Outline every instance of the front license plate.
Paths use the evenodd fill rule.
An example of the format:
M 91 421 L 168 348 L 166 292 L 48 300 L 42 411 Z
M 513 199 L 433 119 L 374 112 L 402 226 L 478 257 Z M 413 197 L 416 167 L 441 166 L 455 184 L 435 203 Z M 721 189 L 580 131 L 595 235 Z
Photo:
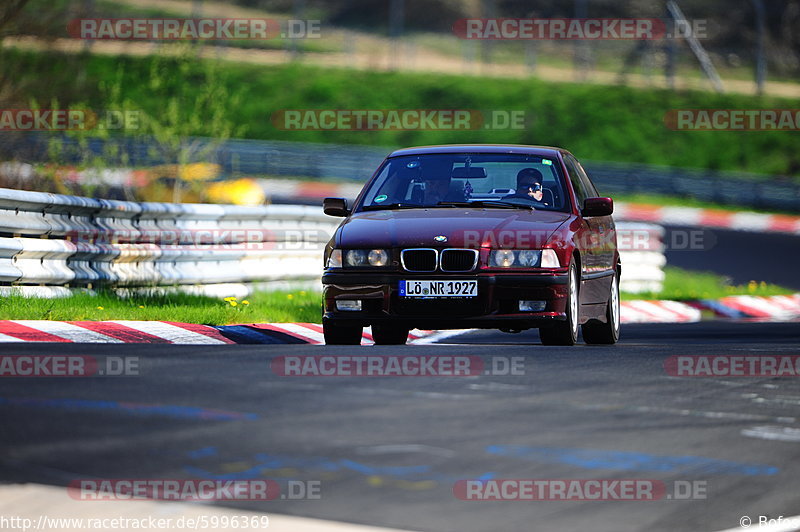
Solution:
M 423 298 L 468 298 L 477 296 L 477 280 L 400 280 L 399 285 L 400 297 Z

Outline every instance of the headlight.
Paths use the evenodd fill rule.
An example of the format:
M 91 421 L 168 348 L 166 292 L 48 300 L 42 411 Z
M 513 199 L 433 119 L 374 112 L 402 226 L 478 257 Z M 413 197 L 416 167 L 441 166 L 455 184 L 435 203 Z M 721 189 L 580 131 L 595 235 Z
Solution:
M 503 267 L 509 267 L 513 266 L 516 256 L 513 250 L 497 250 L 491 252 L 490 258 L 489 262 L 490 266 Z
M 517 262 L 520 266 L 527 267 L 535 267 L 539 260 L 540 252 L 536 250 L 523 250 L 519 252 L 517 258 Z
M 348 250 L 345 254 L 345 262 L 347 266 L 355 267 L 362 266 L 366 265 L 367 261 L 367 252 L 363 250 Z
M 560 268 L 561 266 L 557 255 L 554 249 L 544 249 L 541 253 L 541 268 Z
M 371 266 L 381 267 L 388 265 L 389 256 L 386 250 L 379 249 L 375 249 L 370 251 L 368 255 L 368 261 Z
M 344 253 L 344 261 L 346 266 L 351 267 L 367 267 L 365 266 L 382 267 L 388 265 L 389 261 L 389 252 L 383 249 L 374 249 L 372 250 L 349 250 Z
M 508 268 L 530 268 L 539 267 L 540 258 L 542 252 L 539 250 L 494 250 L 490 252 L 489 261 L 489 266 L 493 267 Z
M 342 267 L 342 250 L 338 249 L 333 249 L 328 259 L 326 267 L 331 268 L 338 268 Z

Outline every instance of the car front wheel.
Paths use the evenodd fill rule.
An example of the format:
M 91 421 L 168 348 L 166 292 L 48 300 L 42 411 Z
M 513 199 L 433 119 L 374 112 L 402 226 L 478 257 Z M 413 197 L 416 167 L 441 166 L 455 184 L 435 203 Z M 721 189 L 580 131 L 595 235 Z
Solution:
M 606 322 L 593 321 L 582 325 L 582 332 L 584 340 L 587 344 L 614 344 L 619 340 L 620 318 L 620 306 L 619 293 L 618 274 L 615 273 L 612 283 L 606 314 Z
M 574 262 L 570 265 L 568 280 L 568 295 L 566 305 L 566 321 L 558 322 L 552 326 L 539 329 L 540 338 L 543 345 L 553 345 L 572 346 L 577 342 L 578 334 L 579 290 L 578 274 L 576 266 Z

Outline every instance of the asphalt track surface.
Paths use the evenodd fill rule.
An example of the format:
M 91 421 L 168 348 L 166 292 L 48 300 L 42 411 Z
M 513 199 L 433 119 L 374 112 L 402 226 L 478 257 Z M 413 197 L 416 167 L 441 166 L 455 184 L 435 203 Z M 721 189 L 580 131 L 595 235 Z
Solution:
M 446 339 L 442 345 L 361 348 L 294 345 L 191 346 L 39 344 L 11 344 L 0 347 L 2 355 L 61 353 L 139 357 L 139 376 L 78 378 L 4 378 L 0 385 L 0 481 L 44 483 L 63 486 L 78 478 L 264 478 L 321 482 L 321 500 L 224 503 L 245 509 L 425 531 L 633 531 L 718 530 L 736 526 L 741 516 L 800 514 L 800 438 L 764 439 L 763 434 L 799 434 L 800 381 L 796 378 L 685 378 L 666 375 L 663 361 L 674 354 L 800 354 L 800 324 L 707 322 L 681 325 L 629 325 L 624 327 L 619 346 L 562 348 L 538 346 L 536 331 L 512 335 L 487 331 Z M 524 375 L 459 377 L 281 377 L 272 372 L 270 362 L 279 355 L 357 354 L 474 355 L 493 365 L 493 357 L 523 357 Z M 460 501 L 452 495 L 455 481 L 476 478 L 597 479 L 651 479 L 663 481 L 673 498 L 654 501 Z M 706 499 L 678 500 L 675 481 L 705 483 Z
M 734 284 L 746 284 L 751 280 L 762 281 L 800 290 L 800 276 L 797 269 L 800 264 L 800 235 L 776 233 L 752 232 L 680 226 L 665 226 L 665 237 L 667 264 L 691 270 L 709 271 L 730 277 Z M 701 236 L 699 249 L 687 249 L 687 235 L 698 231 Z

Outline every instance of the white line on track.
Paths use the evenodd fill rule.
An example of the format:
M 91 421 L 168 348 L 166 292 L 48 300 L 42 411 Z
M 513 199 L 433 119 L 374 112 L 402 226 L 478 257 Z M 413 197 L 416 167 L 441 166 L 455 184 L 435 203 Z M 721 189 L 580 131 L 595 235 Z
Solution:
M 753 427 L 749 429 L 744 429 L 739 433 L 744 436 L 749 437 L 773 441 L 792 442 L 800 442 L 800 429 L 791 427 L 773 426 L 768 425 Z

